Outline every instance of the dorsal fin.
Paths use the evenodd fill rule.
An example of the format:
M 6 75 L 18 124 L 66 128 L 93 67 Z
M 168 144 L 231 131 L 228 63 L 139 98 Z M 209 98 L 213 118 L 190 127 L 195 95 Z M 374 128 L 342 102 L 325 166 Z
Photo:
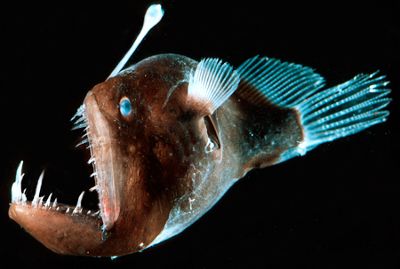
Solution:
M 189 101 L 191 101 L 198 106 L 200 106 L 197 108 L 211 114 L 227 100 L 234 92 L 238 87 L 240 79 L 237 73 L 230 64 L 222 62 L 222 61 L 216 58 L 205 58 L 200 61 L 197 66 L 195 71 L 190 74 L 188 89 L 188 95 Z
M 241 97 L 254 104 L 261 105 L 266 101 L 282 107 L 290 108 L 294 107 L 316 92 L 324 86 L 324 78 L 317 74 L 311 68 L 292 63 L 282 62 L 280 60 L 264 57 L 256 56 L 245 61 L 236 71 L 240 74 L 241 80 L 240 89 L 239 93 Z

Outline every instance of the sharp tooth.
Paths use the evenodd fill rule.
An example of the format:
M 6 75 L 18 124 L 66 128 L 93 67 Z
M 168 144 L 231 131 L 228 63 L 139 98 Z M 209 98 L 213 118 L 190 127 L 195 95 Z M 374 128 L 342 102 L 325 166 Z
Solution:
M 98 186 L 96 185 L 92 187 L 88 190 L 91 192 L 94 192 L 92 191 L 97 190 Z
M 56 197 L 53 203 L 52 206 L 54 208 L 58 207 L 57 206 L 57 198 Z
M 26 193 L 26 189 L 23 190 L 25 191 L 23 191 L 21 200 L 22 204 L 24 204 L 25 205 L 27 200 Z
M 38 204 L 39 206 L 43 206 L 43 202 L 44 196 L 40 196 L 42 197 L 39 197 L 39 201 Z
M 83 139 L 82 141 L 78 143 L 75 147 L 78 147 L 85 144 L 89 142 L 88 139 Z
M 52 194 L 52 192 L 47 199 L 44 206 L 47 208 L 50 207 L 51 200 Z
M 97 176 L 97 172 L 93 172 L 90 176 L 91 177 Z
M 80 124 L 78 123 L 85 122 L 86 121 L 85 117 L 82 115 L 78 117 L 74 122 L 76 124 Z
M 94 216 L 95 216 L 99 214 L 100 212 L 100 210 L 99 210 L 95 212 L 91 215 Z
M 15 202 L 17 203 L 22 201 L 23 200 L 23 196 L 21 192 L 21 183 L 24 175 L 22 172 L 23 161 L 21 161 L 17 169 L 16 174 L 15 181 L 12 185 L 11 192 L 11 199 L 13 203 Z
M 87 163 L 89 164 L 94 163 L 95 163 L 95 158 L 93 157 L 91 157 L 88 161 Z
M 87 215 L 90 215 L 91 211 L 92 210 L 88 210 L 87 213 Z
M 77 113 L 79 112 L 77 111 L 70 120 L 72 122 L 76 120 L 74 119 L 81 116 Z
M 65 214 L 69 213 L 70 209 L 71 208 L 67 208 L 65 213 L 67 213 Z
M 34 197 L 32 201 L 32 205 L 36 207 L 38 204 L 39 200 L 39 196 L 40 192 L 43 179 L 44 175 L 44 170 L 43 170 L 39 177 L 36 188 Z
M 86 128 L 87 127 L 87 123 L 85 122 L 78 124 L 74 126 L 73 126 L 72 130 L 78 130 L 76 129 Z
M 81 213 L 82 211 L 81 203 L 85 192 L 83 191 L 78 198 L 78 200 L 75 208 L 72 213 L 74 214 L 77 213 Z
M 74 121 L 75 118 L 84 116 L 85 110 L 85 105 L 81 105 L 77 110 L 73 117 L 69 120 Z

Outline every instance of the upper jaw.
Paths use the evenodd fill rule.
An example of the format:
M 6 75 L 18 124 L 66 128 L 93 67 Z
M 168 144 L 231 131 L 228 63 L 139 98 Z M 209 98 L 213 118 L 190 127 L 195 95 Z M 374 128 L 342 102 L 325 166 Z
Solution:
M 90 90 L 84 101 L 84 115 L 87 125 L 86 129 L 94 171 L 95 187 L 98 193 L 100 213 L 103 223 L 103 231 L 107 231 L 111 229 L 118 218 L 120 214 L 121 188 L 123 175 L 123 171 L 119 157 L 116 139 L 113 136 L 113 130 L 100 108 L 95 96 Z

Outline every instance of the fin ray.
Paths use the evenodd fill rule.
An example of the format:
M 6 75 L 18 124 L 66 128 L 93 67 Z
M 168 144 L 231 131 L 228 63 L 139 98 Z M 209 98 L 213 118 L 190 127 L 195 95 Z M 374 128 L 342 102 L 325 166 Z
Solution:
M 324 83 L 324 79 L 320 75 L 315 73 L 311 68 L 295 64 L 283 62 L 279 60 L 270 58 L 256 56 L 245 61 L 237 70 L 241 78 L 240 91 L 240 95 L 255 104 L 261 104 L 266 100 L 279 106 L 289 108 L 293 107 L 323 87 Z
M 391 99 L 386 96 L 391 92 L 387 87 L 388 83 L 385 76 L 378 76 L 377 72 L 367 75 L 359 75 L 348 81 L 337 86 L 327 89 L 316 94 L 304 103 L 300 104 L 296 107 L 300 114 L 301 120 L 304 130 L 305 138 L 303 142 L 302 148 L 307 150 L 313 148 L 319 144 L 327 142 L 359 132 L 373 125 L 386 121 L 389 112 L 383 109 L 390 103 Z
M 371 74 L 361 74 L 346 82 L 327 89 L 322 89 L 325 82 L 323 77 L 316 73 L 310 68 L 269 58 L 256 56 L 245 61 L 237 70 L 241 78 L 238 92 L 239 96 L 256 105 L 262 106 L 266 102 L 276 106 L 295 110 L 299 117 L 299 123 L 303 130 L 303 141 L 299 141 L 298 146 L 287 150 L 281 157 L 281 161 L 303 154 L 321 144 L 327 142 L 359 132 L 371 126 L 385 121 L 390 113 L 384 109 L 392 100 L 387 96 L 391 91 L 386 87 L 389 83 L 384 75 L 380 75 L 376 72 Z
M 207 58 L 200 61 L 197 66 L 195 71 L 190 76 L 188 90 L 188 96 L 197 101 L 202 103 L 204 109 L 208 111 L 211 114 L 229 98 L 238 87 L 240 79 L 237 73 L 228 63 L 224 63 L 220 60 L 215 58 Z

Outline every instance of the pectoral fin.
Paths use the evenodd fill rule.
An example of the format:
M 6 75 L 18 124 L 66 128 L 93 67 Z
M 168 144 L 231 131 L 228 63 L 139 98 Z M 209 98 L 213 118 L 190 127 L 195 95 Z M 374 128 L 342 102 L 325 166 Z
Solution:
M 219 107 L 234 93 L 238 86 L 240 79 L 238 73 L 227 63 L 225 63 L 218 59 L 214 58 L 206 58 L 199 62 L 194 72 L 190 76 L 188 88 L 188 102 L 192 103 L 193 107 L 206 113 L 207 114 L 211 114 Z

